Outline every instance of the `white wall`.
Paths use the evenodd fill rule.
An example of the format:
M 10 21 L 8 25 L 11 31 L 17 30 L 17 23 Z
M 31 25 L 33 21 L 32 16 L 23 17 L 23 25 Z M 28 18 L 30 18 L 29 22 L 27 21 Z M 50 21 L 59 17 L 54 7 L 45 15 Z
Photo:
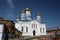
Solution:
M 46 35 L 46 25 L 44 23 L 40 23 L 35 20 L 27 22 L 25 22 L 22 21 L 22 22 L 15 23 L 15 27 L 19 30 L 21 31 L 23 26 L 24 28 L 23 27 L 24 30 L 22 34 L 22 36 L 33 36 L 33 30 L 35 30 L 35 36 L 44 35 Z M 32 24 L 36 24 L 37 26 L 35 29 L 34 27 L 33 29 Z M 44 28 L 44 32 L 41 32 L 40 33 L 40 28 Z M 28 32 L 26 32 L 26 27 L 28 27 Z M 43 29 L 41 30 L 43 31 Z
M 4 25 L 2 24 L 0 24 L 0 40 L 2 40 L 3 30 Z

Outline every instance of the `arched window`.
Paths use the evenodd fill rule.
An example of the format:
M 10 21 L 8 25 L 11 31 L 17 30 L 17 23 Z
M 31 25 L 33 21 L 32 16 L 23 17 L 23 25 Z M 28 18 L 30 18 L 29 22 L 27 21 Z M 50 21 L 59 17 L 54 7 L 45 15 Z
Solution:
M 22 33 L 23 31 L 23 26 L 22 28 Z
M 36 27 L 37 29 L 37 25 L 36 23 Z
M 42 32 L 42 28 L 40 28 L 40 32 Z
M 43 27 L 43 31 L 44 33 L 44 29 Z
M 26 27 L 26 32 L 28 32 L 28 27 Z
M 40 28 L 40 32 L 44 32 L 44 28 Z
M 32 23 L 32 27 L 33 29 L 33 25 Z
M 37 28 L 37 24 L 32 24 L 32 28 L 36 29 Z
M 34 25 L 34 30 L 35 28 L 35 23 Z

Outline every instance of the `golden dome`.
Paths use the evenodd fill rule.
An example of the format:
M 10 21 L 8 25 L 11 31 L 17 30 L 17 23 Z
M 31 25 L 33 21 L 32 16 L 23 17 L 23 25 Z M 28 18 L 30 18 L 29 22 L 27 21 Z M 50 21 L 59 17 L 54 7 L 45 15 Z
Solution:
M 22 10 L 21 13 L 25 13 L 25 10 Z
M 24 10 L 29 11 L 30 11 L 30 8 L 27 8 Z
M 40 13 L 38 11 L 37 16 L 40 16 Z

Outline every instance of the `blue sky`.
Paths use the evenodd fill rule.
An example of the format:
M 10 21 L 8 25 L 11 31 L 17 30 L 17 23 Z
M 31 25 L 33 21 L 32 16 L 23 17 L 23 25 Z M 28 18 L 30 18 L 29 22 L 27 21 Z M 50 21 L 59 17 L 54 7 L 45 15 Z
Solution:
M 33 19 L 36 18 L 36 13 L 39 12 L 40 12 L 42 22 L 45 22 L 47 27 L 47 28 L 51 28 L 60 27 L 60 0 L 0 0 L 0 16 L 4 18 L 5 19 L 9 19 L 14 21 L 15 23 L 17 14 L 19 16 L 21 13 L 20 14 L 21 10 L 22 10 L 26 8 L 27 7 L 29 7 L 31 10 L 32 17 Z

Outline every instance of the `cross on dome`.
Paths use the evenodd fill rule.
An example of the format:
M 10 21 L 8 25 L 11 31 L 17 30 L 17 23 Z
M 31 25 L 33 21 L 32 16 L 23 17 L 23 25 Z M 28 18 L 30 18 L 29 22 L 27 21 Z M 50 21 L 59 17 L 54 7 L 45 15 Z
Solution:
M 38 11 L 37 16 L 40 16 L 40 13 Z
M 30 11 L 30 8 L 27 8 L 24 10 L 29 11 Z
M 25 10 L 22 10 L 21 13 L 25 13 Z

